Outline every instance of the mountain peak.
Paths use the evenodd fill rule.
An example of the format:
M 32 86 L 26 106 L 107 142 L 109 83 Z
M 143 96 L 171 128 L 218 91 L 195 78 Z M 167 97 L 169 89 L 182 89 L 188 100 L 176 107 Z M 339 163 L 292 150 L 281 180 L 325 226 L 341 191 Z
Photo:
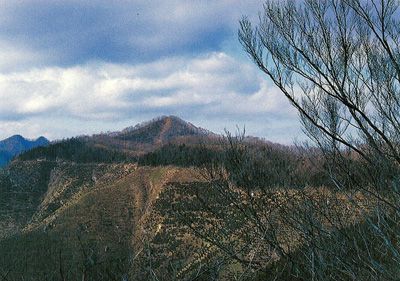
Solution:
M 133 131 L 141 128 L 146 127 L 154 123 L 159 122 L 166 122 L 167 120 L 179 122 L 177 123 L 189 123 L 176 116 L 172 115 L 166 116 L 168 115 L 163 115 L 154 118 L 150 120 L 139 123 L 134 126 L 131 126 L 126 128 L 122 130 L 122 133 L 127 132 Z
M 22 136 L 18 134 L 14 135 L 3 140 L 4 141 L 8 141 L 17 140 L 21 141 L 26 140 L 28 139 L 26 139 Z
M 35 141 L 35 143 L 40 144 L 45 144 L 45 145 L 49 143 L 49 140 L 43 136 L 38 137 Z
M 117 139 L 153 144 L 162 144 L 167 143 L 179 137 L 196 136 L 202 136 L 211 135 L 212 133 L 204 129 L 197 127 L 190 123 L 174 115 L 163 115 L 146 122 L 140 123 L 132 127 L 127 128 L 117 135 Z
M 31 140 L 27 139 L 20 135 L 14 135 L 1 141 L 0 142 L 0 167 L 6 164 L 15 156 L 23 152 L 39 146 L 45 146 L 49 144 L 49 142 L 46 138 L 42 136 L 35 140 Z

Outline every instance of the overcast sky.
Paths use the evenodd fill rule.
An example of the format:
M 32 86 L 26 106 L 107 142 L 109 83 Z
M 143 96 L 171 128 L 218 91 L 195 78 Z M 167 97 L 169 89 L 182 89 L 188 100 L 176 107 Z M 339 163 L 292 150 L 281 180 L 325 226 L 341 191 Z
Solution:
M 289 143 L 302 137 L 296 113 L 279 92 L 258 70 L 247 57 L 237 40 L 238 21 L 243 14 L 256 19 L 263 2 L 259 0 L 148 0 L 115 1 L 72 0 L 0 0 L 0 139 L 17 133 L 32 138 L 43 135 L 53 140 L 77 135 L 119 130 L 161 115 L 176 115 L 199 126 L 221 133 L 225 129 L 234 130 L 236 126 L 245 127 L 248 134 L 283 143 Z

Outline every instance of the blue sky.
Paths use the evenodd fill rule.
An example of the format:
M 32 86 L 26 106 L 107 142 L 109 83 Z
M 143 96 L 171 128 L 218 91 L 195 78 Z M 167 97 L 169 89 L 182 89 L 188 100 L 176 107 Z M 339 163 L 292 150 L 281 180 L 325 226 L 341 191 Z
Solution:
M 238 21 L 242 15 L 247 15 L 255 21 L 264 1 L 256 0 L 196 0 L 114 1 L 0 0 L 0 139 L 16 133 L 32 138 L 42 135 L 54 139 L 121 129 L 160 115 L 176 115 L 195 124 L 220 133 L 226 128 L 230 130 L 245 126 L 247 133 L 274 141 L 288 143 L 302 136 L 296 113 L 279 92 L 253 65 L 242 50 L 237 38 Z

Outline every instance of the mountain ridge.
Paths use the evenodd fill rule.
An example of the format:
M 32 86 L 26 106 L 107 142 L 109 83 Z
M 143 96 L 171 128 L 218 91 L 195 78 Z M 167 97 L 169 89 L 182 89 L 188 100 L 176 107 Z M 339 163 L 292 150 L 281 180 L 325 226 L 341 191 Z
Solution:
M 0 141 L 0 167 L 7 165 L 12 158 L 24 152 L 37 147 L 46 146 L 51 142 L 43 136 L 41 136 L 36 139 L 32 140 L 25 138 L 21 135 L 17 134 Z

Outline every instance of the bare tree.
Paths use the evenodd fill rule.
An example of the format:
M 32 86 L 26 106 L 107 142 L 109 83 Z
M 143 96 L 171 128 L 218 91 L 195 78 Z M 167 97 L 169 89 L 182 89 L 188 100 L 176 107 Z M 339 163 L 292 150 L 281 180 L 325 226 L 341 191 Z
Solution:
M 254 178 L 248 172 L 254 157 L 243 142 L 235 142 L 236 138 L 228 137 L 230 158 L 208 166 L 208 177 L 212 192 L 217 192 L 216 202 L 211 202 L 199 193 L 197 197 L 215 223 L 209 223 L 206 229 L 192 227 L 193 231 L 220 249 L 229 257 L 245 266 L 250 264 L 253 271 L 265 271 L 264 280 L 374 280 L 397 280 L 400 275 L 400 247 L 399 243 L 400 221 L 400 51 L 400 2 L 396 0 L 306 0 L 302 1 L 266 1 L 256 27 L 245 17 L 240 21 L 239 39 L 246 52 L 263 73 L 276 85 L 298 111 L 305 132 L 318 147 L 327 173 L 334 188 L 306 188 L 295 191 L 290 185 L 279 190 L 255 184 Z M 210 208 L 218 204 L 221 208 Z
M 378 237 L 399 267 L 397 255 L 399 250 L 397 242 L 393 243 L 393 237 L 398 231 L 399 200 L 400 130 L 400 56 L 399 1 L 395 0 L 306 0 L 304 1 L 268 1 L 265 5 L 258 27 L 253 27 L 250 21 L 244 17 L 240 22 L 239 39 L 246 51 L 256 64 L 275 84 L 299 112 L 305 132 L 321 149 L 328 163 L 327 169 L 335 186 L 341 190 L 352 188 L 360 190 L 375 199 L 379 204 L 374 215 L 367 219 L 369 226 L 363 227 L 363 236 Z M 384 262 L 365 257 L 348 268 L 347 273 L 355 278 L 355 269 L 367 265 L 376 278 L 380 275 L 390 279 L 390 274 L 382 275 L 391 271 Z M 371 241 L 367 241 L 372 246 L 367 248 L 374 254 L 378 251 Z
M 346 146 L 369 162 L 374 162 L 376 154 L 396 164 L 400 164 L 399 138 L 400 134 L 399 118 L 400 113 L 399 92 L 400 71 L 399 50 L 399 2 L 395 0 L 373 1 L 349 0 L 307 0 L 303 1 L 270 1 L 265 4 L 263 15 L 258 26 L 254 28 L 248 19 L 243 18 L 240 23 L 239 39 L 246 51 L 260 69 L 264 72 L 299 111 L 306 133 L 320 146 L 327 150 L 336 151 Z M 362 148 L 366 144 L 370 150 Z

